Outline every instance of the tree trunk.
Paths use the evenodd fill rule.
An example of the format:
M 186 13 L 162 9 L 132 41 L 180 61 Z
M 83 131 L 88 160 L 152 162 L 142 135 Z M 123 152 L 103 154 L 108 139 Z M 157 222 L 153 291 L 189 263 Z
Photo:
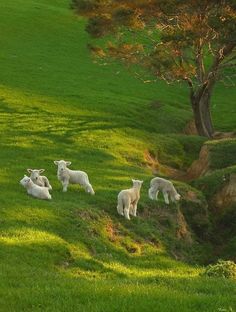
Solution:
M 209 137 L 207 138 L 212 138 L 213 136 L 214 131 L 212 121 L 210 108 L 210 104 L 211 92 L 210 93 L 208 89 L 207 91 L 202 94 L 199 96 L 196 95 L 191 98 L 192 105 L 194 117 L 195 125 L 199 135 Z
M 204 128 L 204 127 L 200 110 L 199 103 L 198 104 L 195 100 L 193 101 L 192 102 L 192 106 L 194 118 L 195 124 L 197 131 L 200 136 L 207 136 L 206 132 Z
M 214 132 L 210 108 L 210 103 L 212 87 L 211 88 L 205 87 L 200 87 L 203 88 L 197 91 L 191 98 L 191 100 L 193 111 L 196 129 L 197 129 L 199 135 L 209 137 L 207 138 L 212 138 Z
M 211 112 L 210 107 L 210 98 L 206 99 L 205 103 L 202 107 L 202 114 L 204 121 L 205 126 L 208 132 L 210 138 L 212 138 L 214 133 L 214 129 L 213 128 Z

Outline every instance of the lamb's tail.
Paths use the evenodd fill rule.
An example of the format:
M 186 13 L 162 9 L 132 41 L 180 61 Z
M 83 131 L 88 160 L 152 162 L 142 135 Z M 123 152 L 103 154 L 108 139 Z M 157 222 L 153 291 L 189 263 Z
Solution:
M 123 212 L 124 207 L 122 198 L 119 196 L 118 195 L 118 199 L 117 210 L 118 214 L 123 216 L 124 214 L 124 210 Z

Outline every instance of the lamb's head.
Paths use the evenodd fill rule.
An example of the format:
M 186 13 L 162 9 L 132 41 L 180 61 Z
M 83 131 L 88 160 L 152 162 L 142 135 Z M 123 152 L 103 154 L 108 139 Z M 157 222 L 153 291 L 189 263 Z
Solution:
M 175 201 L 179 201 L 181 197 L 181 195 L 177 193 L 174 197 L 175 199 Z
M 153 200 L 154 200 L 156 195 L 157 191 L 154 187 L 150 187 L 148 191 L 149 198 Z
M 181 196 L 177 191 L 173 185 L 173 184 L 170 185 L 172 186 L 170 190 L 169 189 L 169 194 L 172 202 L 175 202 L 180 200 Z
M 138 188 L 140 189 L 142 185 L 143 181 L 139 180 L 136 180 L 132 179 L 133 185 L 133 187 Z
M 61 172 L 65 171 L 66 167 L 71 165 L 71 162 L 69 161 L 59 160 L 61 161 L 54 161 L 54 164 L 58 166 L 58 171 Z
M 24 176 L 20 181 L 20 184 L 25 187 L 27 187 L 31 181 L 30 177 L 29 177 L 25 175 Z
M 41 173 L 42 173 L 46 170 L 44 169 L 38 169 L 40 170 L 36 169 L 27 169 L 28 173 L 30 173 L 30 177 L 33 181 L 37 181 Z

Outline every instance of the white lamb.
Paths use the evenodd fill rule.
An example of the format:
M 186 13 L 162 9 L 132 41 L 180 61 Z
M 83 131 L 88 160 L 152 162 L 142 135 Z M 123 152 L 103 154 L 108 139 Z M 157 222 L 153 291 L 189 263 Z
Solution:
M 66 192 L 68 187 L 69 183 L 74 184 L 80 184 L 83 188 L 84 186 L 85 191 L 91 194 L 92 195 L 96 194 L 95 193 L 92 186 L 89 181 L 89 179 L 87 173 L 82 171 L 76 170 L 70 170 L 70 169 L 66 167 L 72 164 L 71 163 L 70 161 L 59 160 L 61 161 L 54 161 L 54 164 L 58 166 L 57 175 L 58 179 L 62 184 L 63 188 L 63 192 Z
M 126 219 L 130 220 L 129 214 L 130 215 L 136 216 L 137 210 L 137 206 L 140 196 L 140 191 L 143 181 L 137 180 L 133 180 L 132 178 L 133 186 L 133 187 L 129 189 L 123 190 L 118 194 L 118 203 L 117 208 L 118 214 L 123 215 Z
M 51 186 L 47 177 L 45 176 L 43 176 L 39 175 L 45 171 L 45 169 L 28 169 L 26 170 L 30 173 L 30 177 L 33 182 L 39 186 L 43 187 L 47 187 L 50 190 L 52 190 L 52 186 Z
M 162 178 L 156 177 L 150 181 L 150 187 L 148 192 L 149 196 L 150 199 L 155 200 L 155 199 L 158 200 L 158 194 L 160 190 L 163 194 L 164 198 L 166 204 L 169 204 L 169 195 L 172 202 L 179 201 L 181 196 L 177 192 L 172 182 Z
M 47 187 L 42 187 L 35 184 L 31 179 L 31 178 L 25 175 L 24 178 L 21 179 L 20 182 L 21 185 L 26 188 L 28 194 L 34 197 L 41 199 L 48 199 L 50 200 L 52 198 Z

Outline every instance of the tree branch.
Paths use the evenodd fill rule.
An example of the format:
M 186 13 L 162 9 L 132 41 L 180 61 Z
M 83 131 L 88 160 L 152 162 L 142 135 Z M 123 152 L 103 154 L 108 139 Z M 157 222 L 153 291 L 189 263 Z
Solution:
M 194 86 L 192 80 L 188 77 L 184 77 L 184 79 L 183 80 L 187 82 L 189 88 L 190 94 L 190 98 L 193 99 L 194 95 Z

